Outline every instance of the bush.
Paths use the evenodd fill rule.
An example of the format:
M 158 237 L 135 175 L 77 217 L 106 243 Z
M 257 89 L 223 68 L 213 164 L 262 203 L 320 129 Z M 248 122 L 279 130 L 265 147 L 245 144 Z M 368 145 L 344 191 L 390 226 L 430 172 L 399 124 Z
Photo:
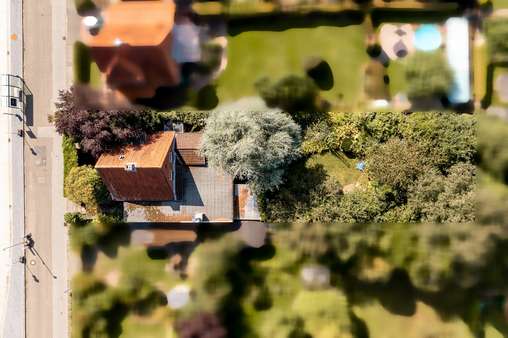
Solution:
M 293 75 L 289 75 L 273 83 L 267 78 L 262 78 L 255 83 L 256 88 L 268 107 L 275 108 L 279 108 L 285 112 L 289 113 L 300 125 L 306 125 L 318 117 L 325 109 L 325 104 L 319 97 L 319 91 L 314 81 L 307 77 L 301 77 Z
M 332 221 L 343 223 L 365 224 L 372 222 L 379 222 L 383 214 L 386 210 L 388 206 L 384 199 L 384 196 L 379 192 L 373 189 L 369 189 L 365 191 L 356 191 L 343 195 L 336 208 L 336 218 Z
M 305 68 L 306 73 L 314 82 L 321 90 L 330 90 L 334 85 L 334 79 L 332 70 L 329 64 L 324 60 L 320 58 L 314 57 L 306 61 Z
M 448 168 L 453 165 L 460 162 L 470 162 L 475 158 L 477 145 L 477 118 L 468 114 L 434 113 L 415 113 L 410 116 L 410 118 L 404 119 L 400 126 L 400 132 L 405 140 L 415 143 L 420 144 L 428 163 L 438 168 L 444 172 Z
M 401 137 L 401 122 L 407 119 L 402 113 L 386 112 L 381 113 L 330 113 L 330 118 L 313 124 L 307 129 L 302 146 L 302 150 L 306 153 L 317 153 L 325 151 L 338 152 L 343 152 L 358 157 L 363 157 L 368 149 L 373 145 L 385 142 L 391 137 Z
M 89 213 L 95 213 L 98 211 L 100 204 L 105 203 L 108 199 L 109 194 L 100 177 L 96 170 L 90 166 L 79 166 L 71 169 L 64 183 L 64 187 L 65 195 L 72 201 L 84 207 Z
M 449 169 L 446 176 L 441 174 L 435 170 L 431 170 L 423 174 L 413 185 L 409 190 L 408 199 L 408 208 L 411 208 L 419 221 L 435 223 L 454 223 L 473 222 L 475 218 L 476 171 L 475 165 L 461 163 L 453 166 Z
M 221 112 L 213 113 L 208 120 L 203 136 L 203 145 L 202 152 L 211 166 L 218 168 L 242 180 L 248 180 L 254 189 L 259 192 L 274 189 L 282 183 L 284 167 L 298 156 L 298 148 L 300 144 L 300 129 L 286 114 L 277 112 Z
M 405 77 L 408 84 L 408 89 L 407 93 L 409 98 L 414 99 L 422 98 L 439 97 L 445 96 L 452 84 L 453 79 L 451 69 L 441 52 L 435 52 L 431 53 L 425 52 L 416 52 L 408 58 L 405 70 Z
M 168 112 L 164 112 L 160 113 L 162 118 L 165 120 L 170 120 L 174 122 L 180 122 L 190 127 L 191 131 L 200 130 L 205 127 L 206 121 L 210 115 L 210 113 L 206 111 L 172 111 Z
M 63 136 L 62 143 L 63 156 L 64 168 L 64 180 L 68 175 L 71 169 L 78 166 L 78 155 L 76 147 L 73 139 L 67 136 Z
M 423 151 L 418 144 L 408 141 L 393 138 L 382 144 L 372 147 L 367 155 L 367 171 L 370 178 L 382 185 L 386 185 L 395 190 L 395 192 L 404 193 L 408 187 L 419 175 L 427 170 L 427 160 L 423 155 Z

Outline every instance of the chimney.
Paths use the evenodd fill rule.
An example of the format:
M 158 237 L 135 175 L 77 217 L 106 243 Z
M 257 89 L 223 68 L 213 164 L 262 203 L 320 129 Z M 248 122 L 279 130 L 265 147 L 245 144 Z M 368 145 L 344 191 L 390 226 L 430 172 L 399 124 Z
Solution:
M 124 171 L 132 172 L 136 172 L 136 167 L 135 163 L 127 163 L 124 168 L 126 170 Z

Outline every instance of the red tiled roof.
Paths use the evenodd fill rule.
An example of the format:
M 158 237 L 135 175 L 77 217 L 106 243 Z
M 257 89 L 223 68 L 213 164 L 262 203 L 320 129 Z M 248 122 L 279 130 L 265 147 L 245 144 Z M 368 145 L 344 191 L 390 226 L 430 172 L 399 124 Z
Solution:
M 98 171 L 114 200 L 123 201 L 165 201 L 174 199 L 172 176 L 171 174 L 174 165 L 171 154 L 174 137 L 174 132 L 164 132 L 151 136 L 145 144 L 137 146 L 128 146 L 113 153 L 101 155 L 96 165 Z M 134 164 L 135 169 L 131 171 L 125 169 L 127 164 Z

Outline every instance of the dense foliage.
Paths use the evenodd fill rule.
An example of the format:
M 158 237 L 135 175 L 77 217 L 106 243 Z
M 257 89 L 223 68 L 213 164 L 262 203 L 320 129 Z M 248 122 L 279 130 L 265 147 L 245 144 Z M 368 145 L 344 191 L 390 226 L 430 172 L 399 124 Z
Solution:
M 148 313 L 158 306 L 163 305 L 165 301 L 165 295 L 163 294 L 150 283 L 141 276 L 123 276 L 119 287 L 114 287 L 109 286 L 91 274 L 82 273 L 75 276 L 72 281 L 73 299 L 75 303 L 72 319 L 73 323 L 73 337 L 78 338 L 107 338 L 120 336 L 122 319 L 126 316 L 128 312 L 141 313 Z
M 79 104 L 79 98 L 76 90 L 73 86 L 69 91 L 60 91 L 58 102 L 55 103 L 56 109 L 53 119 L 56 129 L 59 133 L 73 138 L 75 141 L 80 143 L 84 151 L 89 153 L 96 158 L 103 152 L 111 150 L 115 147 L 122 144 L 139 142 L 145 139 L 148 133 L 162 129 L 162 121 L 160 115 L 154 112 L 135 108 L 128 110 L 116 110 L 90 109 Z
M 404 269 L 408 274 L 413 285 L 422 290 L 438 292 L 452 286 L 467 289 L 486 282 L 498 285 L 503 280 L 494 272 L 488 273 L 491 264 L 504 254 L 504 246 L 508 238 L 501 228 L 493 226 L 479 226 L 472 224 L 444 224 L 437 226 L 433 224 L 385 224 L 381 225 L 365 224 L 312 223 L 310 224 L 294 224 L 285 230 L 279 230 L 274 234 L 278 242 L 285 243 L 300 261 L 320 261 L 329 264 L 339 264 L 356 278 L 365 282 L 387 281 L 396 269 Z M 384 267 L 375 273 L 367 273 L 373 261 L 383 262 Z M 507 264 L 503 259 L 499 264 Z
M 168 112 L 161 112 L 160 114 L 163 119 L 174 122 L 180 122 L 185 124 L 190 131 L 201 130 L 206 125 L 206 121 L 211 113 L 207 111 L 170 111 Z
M 419 98 L 440 97 L 446 94 L 452 84 L 452 72 L 447 62 L 442 53 L 438 52 L 428 53 L 430 52 L 416 52 L 408 58 L 406 67 L 405 76 L 408 86 L 407 94 L 411 98 Z
M 405 192 L 407 188 L 419 175 L 427 170 L 427 162 L 430 160 L 423 156 L 423 150 L 420 145 L 412 142 L 396 138 L 392 138 L 385 143 L 373 146 L 367 153 L 368 160 L 367 165 L 369 176 L 379 184 L 386 185 L 397 191 Z
M 214 113 L 208 120 L 203 136 L 203 145 L 202 152 L 206 157 L 210 165 L 222 169 L 233 176 L 243 180 L 249 180 L 253 188 L 258 191 L 271 190 L 281 184 L 285 166 L 298 156 L 298 147 L 300 143 L 300 129 L 287 114 L 276 112 L 227 112 L 223 111 Z
M 97 212 L 101 204 L 105 203 L 109 198 L 109 194 L 98 173 L 92 166 L 79 166 L 71 169 L 65 179 L 64 186 L 64 190 L 65 196 L 74 202 L 84 207 L 88 212 L 93 213 Z
M 77 150 L 75 146 L 74 140 L 70 137 L 64 136 L 62 139 L 62 146 L 64 166 L 64 179 L 67 177 L 71 169 L 78 166 L 78 155 Z
M 275 108 L 279 108 L 283 111 L 289 113 L 294 119 L 298 123 L 303 127 L 320 116 L 320 113 L 326 110 L 327 106 L 326 102 L 319 97 L 319 89 L 316 85 L 314 80 L 309 77 L 302 77 L 294 75 L 289 75 L 273 83 L 267 78 L 263 78 L 256 82 L 256 87 L 260 95 L 268 107 Z
M 473 116 L 441 113 L 415 113 L 408 116 L 393 112 L 387 113 L 330 113 L 328 119 L 317 122 L 307 129 L 301 149 L 304 154 L 310 156 L 324 152 L 330 152 L 340 157 L 345 155 L 365 161 L 365 173 L 370 183 L 354 191 L 343 193 L 340 182 L 332 180 L 324 169 L 308 164 L 305 157 L 293 164 L 287 171 L 285 183 L 277 190 L 263 194 L 260 204 L 266 219 L 272 222 L 337 222 L 354 223 L 377 222 L 419 222 L 423 221 L 448 222 L 469 222 L 474 220 L 474 194 L 476 187 L 475 170 L 471 164 L 475 161 L 477 140 L 476 135 L 476 120 Z

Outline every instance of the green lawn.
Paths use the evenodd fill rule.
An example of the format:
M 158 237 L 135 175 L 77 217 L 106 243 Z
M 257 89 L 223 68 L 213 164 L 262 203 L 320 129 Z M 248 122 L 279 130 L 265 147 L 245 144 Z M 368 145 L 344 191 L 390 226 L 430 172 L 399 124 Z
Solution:
M 457 338 L 474 338 L 467 325 L 461 320 L 457 318 L 451 318 L 447 320 L 442 319 L 435 310 L 421 302 L 416 303 L 415 313 L 409 316 L 404 316 L 395 314 L 388 311 L 377 301 L 373 301 L 362 305 L 353 307 L 354 312 L 367 326 L 369 334 L 369 338 L 391 338 L 395 337 L 414 338 L 436 337 Z
M 494 9 L 499 9 L 508 8 L 508 0 L 494 0 L 492 1 Z
M 121 283 L 122 279 L 122 274 L 137 275 L 141 275 L 162 291 L 167 292 L 175 285 L 181 283 L 180 278 L 174 273 L 166 271 L 165 266 L 169 261 L 166 259 L 152 259 L 147 255 L 145 247 L 132 245 L 127 247 L 119 247 L 117 256 L 109 257 L 99 251 L 93 271 L 95 275 L 109 284 L 115 287 L 115 283 Z M 173 312 L 167 307 L 161 307 L 146 316 L 141 316 L 132 314 L 128 314 L 122 322 L 122 333 L 119 338 L 133 338 L 138 337 L 149 338 L 176 337 L 172 328 Z
M 324 154 L 314 155 L 306 162 L 310 165 L 319 164 L 323 166 L 327 173 L 333 178 L 339 181 L 342 186 L 358 183 L 364 185 L 368 183 L 368 180 L 366 174 L 359 171 L 355 167 L 358 161 L 357 159 L 350 159 L 343 155 L 340 158 L 330 153 L 326 153 Z
M 102 75 L 96 63 L 92 61 L 90 68 L 90 85 L 95 89 L 99 89 L 103 86 L 102 79 Z
M 159 309 L 147 319 L 147 318 L 132 315 L 127 317 L 122 323 L 122 331 L 121 338 L 137 338 L 141 337 L 146 338 L 176 338 L 177 336 L 172 328 L 172 323 L 166 309 Z
M 360 25 L 344 27 L 326 27 L 290 29 L 282 32 L 271 32 L 255 31 L 245 32 L 228 39 L 228 66 L 218 81 L 218 96 L 221 103 L 237 100 L 242 97 L 256 95 L 254 84 L 260 77 L 267 76 L 274 80 L 290 74 L 303 74 L 303 64 L 308 57 L 315 56 L 321 57 L 329 63 L 332 69 L 334 77 L 334 87 L 329 91 L 323 93 L 324 97 L 336 104 L 340 103 L 339 97 L 343 95 L 343 102 L 354 109 L 360 101 L 362 94 L 363 65 L 367 62 L 368 57 L 365 51 L 365 34 L 364 27 Z
M 404 59 L 391 61 L 387 69 L 387 73 L 390 79 L 389 90 L 390 88 L 390 94 L 393 98 L 396 94 L 400 92 L 405 93 L 407 89 L 407 85 L 404 72 L 405 70 Z
M 105 278 L 113 271 L 118 271 L 120 274 L 125 273 L 131 275 L 142 275 L 150 282 L 156 285 L 165 292 L 180 282 L 178 275 L 170 272 L 165 272 L 165 266 L 168 262 L 168 259 L 153 259 L 148 256 L 144 246 L 131 245 L 127 247 L 119 247 L 117 257 L 107 257 L 104 253 L 100 252 L 93 272 L 100 278 Z

